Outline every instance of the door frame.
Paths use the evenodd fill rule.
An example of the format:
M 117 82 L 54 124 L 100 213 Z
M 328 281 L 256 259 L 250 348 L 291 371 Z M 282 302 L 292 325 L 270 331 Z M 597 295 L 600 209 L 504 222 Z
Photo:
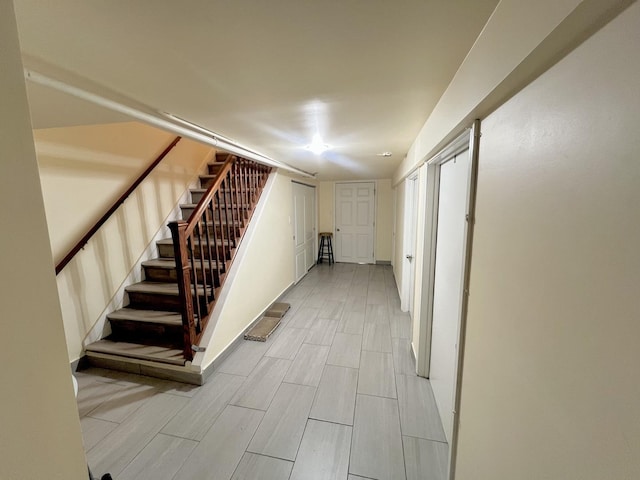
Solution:
M 338 181 L 334 182 L 333 189 L 333 238 L 337 241 L 336 207 L 337 201 L 336 203 L 337 184 L 374 183 L 373 222 L 373 264 L 376 264 L 376 249 L 377 225 L 376 220 L 377 216 L 377 205 L 378 197 L 377 193 L 378 189 L 378 184 L 377 180 L 355 180 L 351 181 Z M 334 251 L 335 249 L 335 243 L 334 245 Z
M 294 285 L 303 279 L 306 275 L 316 264 L 316 256 L 318 249 L 318 188 L 314 185 L 309 184 L 298 180 L 291 180 L 292 190 L 291 189 L 292 207 L 292 214 L 290 224 L 292 236 L 291 234 L 293 258 L 293 271 Z M 295 201 L 294 184 L 303 185 L 301 186 L 312 188 L 314 193 L 313 197 L 314 199 L 314 206 L 313 210 L 314 214 L 314 229 L 312 255 L 313 263 L 305 273 L 299 280 L 296 280 L 296 266 L 295 223 Z
M 457 452 L 460 412 L 462 373 L 463 368 L 472 248 L 478 168 L 478 160 L 480 129 L 480 120 L 475 120 L 471 129 L 466 130 L 441 151 L 425 163 L 427 168 L 426 189 L 426 209 L 423 264 L 423 273 L 427 278 L 423 283 L 420 297 L 421 309 L 419 334 L 420 340 L 419 356 L 416 360 L 418 375 L 429 377 L 433 318 L 436 245 L 438 218 L 438 206 L 440 179 L 440 169 L 442 165 L 464 151 L 468 149 L 470 157 L 470 169 L 467 187 L 466 210 L 462 262 L 462 271 L 463 285 L 459 300 L 460 312 L 454 377 L 453 426 L 451 442 L 449 446 L 449 479 L 453 480 L 455 476 L 455 460 Z

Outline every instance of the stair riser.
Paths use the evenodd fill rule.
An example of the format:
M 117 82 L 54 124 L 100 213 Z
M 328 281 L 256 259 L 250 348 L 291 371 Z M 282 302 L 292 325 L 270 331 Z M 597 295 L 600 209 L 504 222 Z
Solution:
M 171 348 L 182 349 L 183 339 L 183 329 L 182 325 L 176 326 L 171 326 L 142 322 L 137 322 L 122 320 L 115 321 L 111 320 L 112 336 L 113 340 L 150 345 L 159 345 Z
M 223 163 L 217 163 L 213 164 L 209 164 L 208 167 L 208 174 L 211 175 L 217 175 L 223 167 Z
M 173 283 L 177 282 L 177 277 L 176 270 L 172 269 L 149 267 L 145 267 L 145 279 L 149 281 L 160 282 L 166 282 Z M 196 269 L 197 278 L 199 283 L 203 283 L 203 269 Z M 211 281 L 212 275 L 208 272 L 206 272 L 207 281 L 207 285 L 211 285 Z M 215 287 L 220 287 L 220 281 L 216 278 Z
M 129 299 L 129 303 L 128 307 L 132 308 L 148 310 L 159 310 L 175 312 L 181 313 L 181 305 L 178 296 L 149 293 L 132 292 L 128 292 Z M 205 308 L 204 300 L 201 298 L 201 309 Z
M 174 252 L 173 245 L 158 245 L 158 253 L 161 258 L 174 258 Z M 218 246 L 218 255 L 220 260 L 222 260 L 224 256 L 224 250 L 222 246 Z M 200 258 L 200 247 L 196 246 L 194 249 L 194 253 L 196 258 Z M 204 248 L 203 255 L 205 259 L 209 259 L 209 248 Z M 215 250 L 212 246 L 211 253 L 215 261 Z M 226 260 L 232 259 L 228 253 Z

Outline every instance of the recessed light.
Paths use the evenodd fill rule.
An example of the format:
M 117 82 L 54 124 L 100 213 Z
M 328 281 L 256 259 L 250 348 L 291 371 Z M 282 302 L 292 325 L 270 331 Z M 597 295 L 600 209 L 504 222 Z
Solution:
M 376 156 L 386 157 L 390 157 L 392 156 L 392 152 L 386 151 L 381 153 L 376 154 Z

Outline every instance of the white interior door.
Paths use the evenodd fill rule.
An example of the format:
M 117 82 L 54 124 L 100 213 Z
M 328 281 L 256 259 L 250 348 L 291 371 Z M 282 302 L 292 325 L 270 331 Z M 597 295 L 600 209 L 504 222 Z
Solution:
M 403 279 L 402 283 L 403 297 L 401 300 L 401 309 L 404 311 L 409 311 L 412 319 L 414 315 L 413 308 L 414 303 L 415 281 L 416 232 L 418 199 L 418 176 L 414 175 L 406 180 L 405 195 L 405 227 L 404 238 Z
M 371 182 L 359 182 L 355 183 L 337 183 L 335 189 L 335 212 L 336 230 L 334 250 L 336 262 L 363 263 L 374 263 L 374 239 L 375 199 L 375 184 Z
M 459 333 L 461 313 L 461 301 L 464 285 L 463 271 L 465 250 L 465 235 L 470 165 L 469 150 L 466 150 L 440 166 L 440 174 L 438 200 L 434 287 L 433 294 L 433 309 L 429 376 L 447 440 L 451 442 L 452 435 L 458 337 Z
M 298 282 L 308 271 L 314 265 L 315 257 L 315 232 L 316 228 L 315 187 L 293 182 L 293 219 L 294 241 L 295 271 L 295 281 Z

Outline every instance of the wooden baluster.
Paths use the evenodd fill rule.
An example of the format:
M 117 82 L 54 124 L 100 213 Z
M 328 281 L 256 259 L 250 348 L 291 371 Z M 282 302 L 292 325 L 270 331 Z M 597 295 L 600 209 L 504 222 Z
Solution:
M 179 222 L 171 222 L 169 225 L 172 235 L 174 248 L 174 256 L 176 264 L 177 278 L 180 300 L 181 298 L 181 312 L 183 328 L 183 351 L 185 359 L 192 360 L 193 356 L 192 345 L 194 345 L 196 340 L 193 304 L 190 282 L 190 272 L 187 245 L 187 241 L 185 233 L 187 226 L 187 222 L 181 221 Z
M 225 193 L 222 198 L 224 206 L 226 225 L 227 242 L 229 249 L 232 244 L 230 227 L 229 220 L 229 212 L 227 198 Z M 228 174 L 223 181 L 224 188 L 227 189 L 228 183 Z M 225 255 L 225 260 L 227 260 L 227 246 L 225 243 L 224 247 Z M 229 257 L 230 259 L 230 254 Z
M 222 276 L 222 269 L 220 261 L 219 251 L 218 246 L 218 235 L 220 232 L 220 225 L 216 226 L 216 218 L 215 214 L 216 210 L 214 207 L 214 201 L 212 200 L 209 205 L 210 207 L 212 221 L 213 239 L 213 243 L 215 254 L 216 267 L 217 275 L 217 279 L 220 284 Z
M 216 194 L 216 204 L 219 218 L 220 222 L 220 230 L 221 236 L 220 240 L 222 248 L 223 255 L 222 256 L 223 260 L 226 264 L 227 259 L 224 247 L 225 243 L 225 230 L 222 215 L 222 206 L 220 202 L 220 195 L 219 190 Z
M 206 269 L 203 264 L 203 276 L 208 276 L 209 280 L 210 278 L 212 292 L 211 293 L 211 299 L 215 301 L 215 297 L 216 279 L 212 269 L 213 262 L 213 258 L 211 246 L 211 236 L 210 232 L 209 223 L 207 219 L 208 215 L 208 211 L 206 209 L 203 218 L 205 234 L 208 256 L 208 266 Z M 214 223 L 212 220 L 212 229 Z
M 205 306 L 205 316 L 208 312 L 209 297 L 207 291 L 208 284 L 206 276 L 205 263 L 205 251 L 206 245 L 204 244 L 202 232 L 202 221 L 198 220 L 195 228 L 199 245 L 199 256 L 200 266 L 202 271 L 203 277 L 203 283 Z M 198 285 L 197 280 L 197 274 L 195 275 L 196 281 L 195 289 L 197 289 Z M 204 317 L 200 317 L 201 319 Z
M 243 205 L 239 196 L 238 182 L 239 168 L 235 162 L 232 168 L 232 190 L 233 192 L 232 201 L 236 208 L 237 226 L 235 223 L 233 229 L 234 233 L 234 237 L 237 238 L 239 234 L 239 229 L 241 224 L 243 212 Z
M 199 299 L 196 268 L 195 261 L 195 256 L 193 235 L 188 237 L 187 242 L 190 260 L 191 268 L 191 277 L 192 299 L 195 295 L 195 311 L 196 317 L 194 322 L 195 326 L 195 333 L 197 334 L 200 332 L 201 328 L 202 315 L 200 299 Z
M 247 189 L 246 191 L 245 170 L 245 164 L 244 160 L 241 160 L 240 165 L 239 179 L 240 183 L 240 192 L 241 202 L 243 205 L 247 204 L 246 199 Z M 243 211 L 241 226 L 240 224 L 241 229 L 245 226 L 246 218 Z
M 233 200 L 232 189 L 232 182 L 233 172 L 232 174 L 233 166 L 229 171 L 226 182 L 227 186 L 225 193 L 225 201 L 229 204 L 231 216 L 230 239 L 233 239 L 233 246 L 236 247 L 236 235 L 235 231 L 236 217 L 237 212 L 236 212 Z M 227 201 L 227 196 L 229 197 Z

